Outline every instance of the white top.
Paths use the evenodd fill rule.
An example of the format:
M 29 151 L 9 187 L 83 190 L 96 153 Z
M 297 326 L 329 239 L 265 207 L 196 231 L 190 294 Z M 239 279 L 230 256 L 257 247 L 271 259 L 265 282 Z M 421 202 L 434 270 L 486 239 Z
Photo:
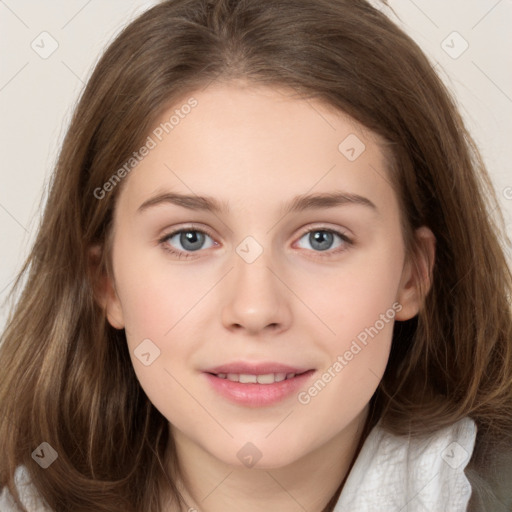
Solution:
M 38 493 L 34 486 L 30 483 L 29 476 L 25 466 L 18 466 L 14 474 L 16 486 L 22 502 L 28 512 L 52 512 L 50 508 L 45 507 L 41 499 L 39 498 Z M 3 488 L 2 493 L 0 496 L 0 512 L 19 512 L 20 510 L 15 504 L 13 499 L 7 488 Z
M 346 481 L 334 512 L 415 512 L 438 511 L 465 512 L 471 493 L 471 486 L 463 472 L 473 453 L 477 429 L 474 421 L 469 418 L 465 418 L 450 426 L 422 439 L 407 439 L 387 433 L 377 424 L 366 439 Z M 15 480 L 23 503 L 29 512 L 50 512 L 37 497 L 37 492 L 29 482 L 27 470 L 20 465 L 15 472 Z M 5 487 L 0 497 L 0 512 L 19 512 L 15 506 L 9 493 Z
M 465 512 L 471 495 L 471 485 L 463 472 L 473 453 L 477 430 L 474 421 L 467 417 L 450 426 L 422 439 L 406 439 L 387 433 L 377 424 L 366 439 L 346 481 L 334 512 L 417 512 L 438 511 Z

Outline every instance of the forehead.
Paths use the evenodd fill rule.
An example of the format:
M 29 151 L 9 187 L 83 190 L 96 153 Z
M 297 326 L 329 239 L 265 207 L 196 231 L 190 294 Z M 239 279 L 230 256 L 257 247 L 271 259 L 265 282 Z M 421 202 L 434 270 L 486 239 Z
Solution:
M 181 193 L 214 196 L 226 205 L 237 205 L 245 208 L 260 206 L 272 207 L 273 203 L 294 196 L 342 189 L 354 194 L 389 197 L 392 193 L 382 141 L 379 137 L 345 114 L 317 100 L 297 98 L 295 91 L 284 88 L 275 88 L 229 83 L 211 85 L 204 89 L 190 94 L 163 112 L 148 135 L 154 146 L 133 170 L 123 184 L 122 194 L 131 211 L 135 210 L 151 195 L 159 191 L 169 190 Z

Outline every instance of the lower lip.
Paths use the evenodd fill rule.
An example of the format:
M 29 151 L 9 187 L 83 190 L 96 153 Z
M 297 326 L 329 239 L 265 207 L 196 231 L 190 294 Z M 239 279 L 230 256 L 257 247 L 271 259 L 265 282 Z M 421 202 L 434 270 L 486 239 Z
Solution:
M 224 397 L 238 404 L 250 407 L 264 407 L 277 403 L 295 393 L 304 385 L 314 372 L 313 369 L 289 379 L 286 379 L 280 382 L 276 382 L 272 384 L 245 383 L 234 382 L 227 379 L 220 378 L 212 374 L 204 373 L 209 382 L 215 391 Z

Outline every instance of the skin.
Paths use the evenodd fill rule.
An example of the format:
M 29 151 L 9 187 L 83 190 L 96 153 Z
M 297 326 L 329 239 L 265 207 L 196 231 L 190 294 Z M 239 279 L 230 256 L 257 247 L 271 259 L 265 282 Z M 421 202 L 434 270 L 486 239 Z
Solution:
M 199 103 L 124 180 L 115 210 L 112 252 L 113 279 L 108 279 L 102 299 L 112 326 L 126 329 L 128 346 L 139 382 L 152 403 L 169 421 L 184 478 L 179 482 L 189 507 L 208 512 L 239 510 L 321 511 L 348 472 L 367 414 L 369 401 L 377 387 L 388 362 L 393 326 L 392 320 L 306 405 L 299 403 L 297 393 L 273 406 L 253 408 L 232 403 L 211 389 L 201 370 L 235 360 L 276 362 L 316 369 L 304 389 L 308 389 L 350 346 L 355 337 L 374 323 L 397 302 L 401 307 L 394 320 L 406 320 L 416 315 L 422 300 L 416 289 L 420 279 L 427 290 L 435 245 L 434 235 L 425 227 L 415 232 L 422 249 L 416 257 L 419 273 L 406 255 L 400 224 L 399 202 L 391 185 L 379 138 L 345 115 L 315 101 L 294 99 L 286 89 L 266 88 L 237 82 L 217 83 L 192 95 Z M 335 191 L 361 195 L 375 203 L 376 209 L 355 203 L 282 215 L 283 205 L 297 195 Z M 211 196 L 229 205 L 229 211 L 216 214 L 163 203 L 138 212 L 141 203 L 164 191 Z M 165 247 L 187 252 L 178 235 L 161 243 L 162 236 L 189 225 L 211 232 L 187 260 L 168 253 Z M 335 235 L 328 250 L 320 251 L 305 232 L 313 228 L 338 231 L 353 241 L 352 245 Z M 338 149 L 339 143 L 354 133 L 367 147 L 355 161 L 349 161 Z M 235 250 L 250 234 L 264 251 L 253 263 L 247 263 Z M 145 367 L 133 352 L 148 337 L 160 349 L 160 356 Z M 254 468 L 246 468 L 236 455 L 249 440 L 263 455 Z M 175 105 L 161 116 L 162 123 L 172 115 Z

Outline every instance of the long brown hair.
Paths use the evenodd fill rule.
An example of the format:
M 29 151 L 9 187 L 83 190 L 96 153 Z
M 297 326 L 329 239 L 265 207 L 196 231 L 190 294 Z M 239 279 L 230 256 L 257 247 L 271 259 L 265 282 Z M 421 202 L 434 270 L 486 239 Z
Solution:
M 162 488 L 177 498 L 175 453 L 166 420 L 149 401 L 137 381 L 129 356 L 124 331 L 111 328 L 94 295 L 98 277 L 109 271 L 109 237 L 113 212 L 122 182 L 100 200 L 95 192 L 141 147 L 162 111 L 215 80 L 241 79 L 269 86 L 286 86 L 300 97 L 315 98 L 353 117 L 387 141 L 389 173 L 401 205 L 404 238 L 409 255 L 419 250 L 412 235 L 415 228 L 428 225 L 438 239 L 432 287 L 418 316 L 408 322 L 396 322 L 389 365 L 372 402 L 373 420 L 382 419 L 383 427 L 396 434 L 427 434 L 469 415 L 478 425 L 480 439 L 508 435 L 512 414 L 512 321 L 510 303 L 512 279 L 501 245 L 501 228 L 493 217 L 499 209 L 489 176 L 447 90 L 418 46 L 382 13 L 363 0 L 168 0 L 154 7 L 127 26 L 104 53 L 81 96 L 62 147 L 36 241 L 11 294 L 18 294 L 1 342 L 0 354 L 3 376 L 0 388 L 0 484 L 15 494 L 13 475 L 15 467 L 25 465 L 35 486 L 51 508 L 58 511 L 159 511 Z M 58 452 L 58 460 L 43 472 L 31 460 L 31 452 L 44 440 Z M 170 476 L 165 470 L 164 454 L 170 453 L 174 470 Z M 90 247 L 102 248 L 98 261 L 90 261 Z

